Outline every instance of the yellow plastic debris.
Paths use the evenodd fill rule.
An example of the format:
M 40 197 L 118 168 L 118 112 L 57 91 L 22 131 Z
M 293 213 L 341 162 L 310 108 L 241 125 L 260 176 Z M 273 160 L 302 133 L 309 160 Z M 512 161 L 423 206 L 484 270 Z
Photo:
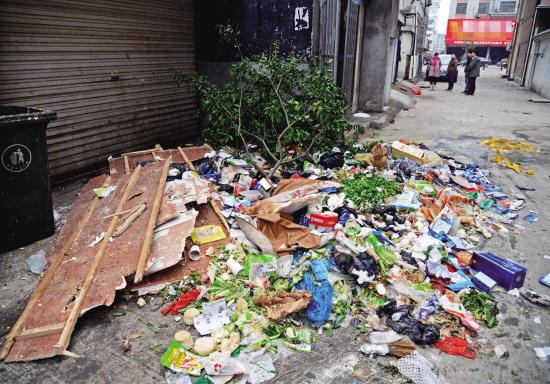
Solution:
M 520 164 L 510 162 L 508 159 L 501 156 L 496 156 L 498 157 L 493 157 L 490 159 L 500 164 L 502 164 L 509 168 L 514 170 L 518 173 L 525 173 L 530 175 L 534 175 L 534 170 L 528 170 L 526 171 L 522 169 Z

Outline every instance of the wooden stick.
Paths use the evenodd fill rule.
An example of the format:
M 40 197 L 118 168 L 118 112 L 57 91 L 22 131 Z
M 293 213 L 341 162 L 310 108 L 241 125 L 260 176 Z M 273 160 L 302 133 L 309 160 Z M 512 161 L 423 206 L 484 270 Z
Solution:
M 210 203 L 215 212 L 221 221 L 229 232 L 230 228 L 224 217 L 215 203 L 211 200 L 210 199 Z M 196 170 L 192 163 L 188 158 L 180 146 L 178 149 L 183 158 L 188 166 L 191 170 L 196 171 Z
M 272 381 L 269 383 L 272 384 L 280 378 L 284 376 L 289 373 L 296 371 L 298 369 L 295 369 L 288 371 L 280 375 Z
M 72 310 L 58 342 L 54 347 L 54 352 L 58 354 L 63 354 L 68 345 L 69 340 L 77 320 L 80 315 L 85 300 L 92 285 L 106 249 L 109 243 L 109 239 L 118 221 L 118 216 L 114 216 L 112 219 L 110 224 L 102 241 L 93 263 L 89 271 L 81 290 L 76 299 Z M 127 187 L 121 199 L 116 212 L 120 213 L 121 212 L 136 181 L 138 175 L 141 169 L 140 164 L 134 171 L 130 179 Z
M 136 206 L 135 208 L 125 211 L 118 213 L 113 214 L 102 217 L 103 219 L 115 216 L 120 215 L 131 212 L 135 211 L 139 206 Z
M 19 340 L 31 338 L 58 333 L 62 333 L 65 323 L 58 323 L 60 324 L 31 329 L 22 331 L 17 335 L 16 339 Z
M 122 157 L 130 157 L 144 154 L 153 153 L 157 151 L 159 151 L 159 149 L 155 148 L 153 149 L 151 149 L 138 151 L 127 153 L 121 154 Z
M 188 166 L 191 170 L 196 171 L 196 169 L 192 163 L 188 158 L 184 152 L 181 147 L 178 147 L 178 149 L 184 160 Z
M 86 211 L 73 231 L 71 235 L 51 266 L 50 266 L 42 280 L 41 280 L 23 312 L 16 323 L 11 330 L 5 341 L 2 349 L 0 352 L 0 360 L 5 359 L 16 339 L 16 336 L 24 325 L 38 302 L 51 281 L 60 265 L 79 234 L 82 228 L 87 221 L 99 200 L 99 196 L 94 196 Z M 105 181 L 102 186 L 104 188 L 108 186 L 111 180 L 110 175 Z
M 73 353 L 69 351 L 65 350 L 63 351 L 63 355 L 70 357 L 76 358 L 80 358 L 80 356 Z
M 126 174 L 129 174 L 130 172 L 128 159 L 125 155 L 124 157 L 125 169 Z
M 146 210 L 146 205 L 147 204 L 143 203 L 137 207 L 134 211 L 116 230 L 113 234 L 114 237 L 120 236 L 125 230 L 129 228 L 134 221 Z
M 146 234 L 135 276 L 134 283 L 138 283 L 142 280 L 146 265 L 147 257 L 148 257 L 152 241 L 153 233 L 156 223 L 160 206 L 166 183 L 166 180 L 172 157 L 170 155 L 165 164 L 162 173 L 160 182 L 159 183 L 147 229 Z

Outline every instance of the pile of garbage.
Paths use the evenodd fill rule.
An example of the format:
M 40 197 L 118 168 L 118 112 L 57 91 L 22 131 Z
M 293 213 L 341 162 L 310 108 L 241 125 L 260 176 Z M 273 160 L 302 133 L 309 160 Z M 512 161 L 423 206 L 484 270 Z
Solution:
M 261 383 L 278 376 L 273 363 L 297 351 L 311 352 L 317 337 L 330 337 L 337 328 L 357 327 L 369 340 L 358 348 L 364 354 L 398 356 L 398 370 L 413 381 L 444 383 L 445 379 L 415 350 L 415 345 L 432 345 L 449 354 L 475 358 L 477 332 L 481 326 L 490 328 L 498 326 L 498 304 L 490 292 L 496 285 L 515 294 L 522 289 L 527 269 L 506 258 L 478 249 L 477 244 L 484 238 L 521 231 L 526 228 L 515 221 L 524 205 L 524 194 L 513 189 L 510 194 L 490 182 L 490 171 L 432 152 L 421 143 L 398 141 L 390 144 L 377 143 L 369 148 L 355 145 L 356 154 L 335 149 L 330 153 L 315 154 L 310 158 L 278 170 L 272 180 L 268 180 L 234 148 L 224 147 L 193 163 L 197 172 L 187 176 L 210 180 L 220 193 L 211 196 L 224 202 L 221 213 L 229 225 L 235 243 L 209 248 L 204 256 L 197 248 L 188 255 L 193 260 L 209 257 L 208 269 L 204 274 L 192 273 L 164 290 L 177 300 L 161 311 L 167 316 L 180 316 L 201 335 L 196 341 L 189 331 L 179 331 L 161 361 L 168 369 L 167 378 L 175 382 L 187 375 L 202 376 L 196 383 Z M 203 244 L 217 240 L 218 229 L 206 226 L 192 234 L 194 244 Z M 523 219 L 533 222 L 534 213 Z M 259 163 L 262 156 L 254 154 Z

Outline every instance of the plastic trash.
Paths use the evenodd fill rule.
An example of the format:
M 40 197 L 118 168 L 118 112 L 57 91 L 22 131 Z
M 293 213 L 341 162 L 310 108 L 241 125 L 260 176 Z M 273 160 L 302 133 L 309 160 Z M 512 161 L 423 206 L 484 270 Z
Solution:
M 358 350 L 364 354 L 371 355 L 375 354 L 383 356 L 384 355 L 388 354 L 390 350 L 389 349 L 388 345 L 384 344 L 363 344 Z
M 523 296 L 528 300 L 531 302 L 541 305 L 546 306 L 550 306 L 550 296 L 546 295 L 541 295 L 534 291 L 528 290 L 524 288 L 520 288 L 519 290 L 522 296 Z
M 296 285 L 296 289 L 301 290 L 306 290 L 312 293 L 313 297 L 313 300 L 306 309 L 307 318 L 314 322 L 319 322 L 327 320 L 332 315 L 332 306 L 333 288 L 328 280 L 323 280 L 317 283 L 321 285 L 315 285 L 312 277 L 310 273 L 305 273 L 303 279 Z
M 334 152 L 327 153 L 321 156 L 320 161 L 320 166 L 328 169 L 337 168 L 342 168 L 345 162 L 344 158 L 344 154 L 341 152 L 336 152 L 332 151 Z
M 421 95 L 422 93 L 419 87 L 412 87 L 411 92 L 415 95 Z
M 414 351 L 409 355 L 399 360 L 396 364 L 396 366 L 401 374 L 411 379 L 416 384 L 448 384 L 448 381 L 440 374 L 438 369 L 436 370 L 434 365 L 431 363 L 416 351 Z
M 45 252 L 42 250 L 40 250 L 35 253 L 31 255 L 27 260 L 26 258 L 26 263 L 29 268 L 33 273 L 37 274 L 41 274 L 43 271 L 47 263 L 46 256 Z
M 191 384 L 191 380 L 189 375 L 185 372 L 178 372 L 166 371 L 165 373 L 165 377 L 167 384 Z
M 448 354 L 453 355 L 461 355 L 471 359 L 475 359 L 476 351 L 469 345 L 467 341 L 458 337 L 451 336 L 443 339 L 439 339 L 434 345 L 435 347 Z
M 107 186 L 109 187 L 101 188 L 93 189 L 93 190 L 98 197 L 105 197 L 109 196 L 112 192 L 116 190 L 116 186 Z
M 538 358 L 544 361 L 547 361 L 550 357 L 550 347 L 546 346 L 546 347 L 537 348 L 533 348 Z
M 376 310 L 377 316 L 382 317 L 388 315 L 386 322 L 388 326 L 398 333 L 403 334 L 407 334 L 414 343 L 422 345 L 430 345 L 435 343 L 440 337 L 440 330 L 437 326 L 430 324 L 424 324 L 414 318 L 414 317 L 406 306 L 396 306 L 396 300 L 392 299 L 387 303 Z
M 380 272 L 380 266 L 373 257 L 362 253 L 362 258 L 354 257 L 349 254 L 341 253 L 335 260 L 336 265 L 345 273 L 355 278 L 356 278 L 358 284 L 364 286 L 369 284 Z
M 401 340 L 401 336 L 394 331 L 390 331 L 386 332 L 372 332 L 370 335 L 370 342 L 373 344 L 386 344 L 397 341 Z

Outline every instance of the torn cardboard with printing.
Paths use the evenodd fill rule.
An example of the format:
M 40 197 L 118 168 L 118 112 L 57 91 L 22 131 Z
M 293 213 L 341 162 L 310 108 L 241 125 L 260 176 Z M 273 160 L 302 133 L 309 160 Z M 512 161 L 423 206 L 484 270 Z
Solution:
M 296 244 L 304 248 L 313 248 L 320 245 L 320 236 L 311 233 L 312 229 L 293 223 L 293 219 L 291 215 L 276 213 L 271 214 L 265 214 L 257 216 L 257 228 L 264 236 L 268 238 L 276 251 L 280 253 L 294 250 L 292 246 Z

